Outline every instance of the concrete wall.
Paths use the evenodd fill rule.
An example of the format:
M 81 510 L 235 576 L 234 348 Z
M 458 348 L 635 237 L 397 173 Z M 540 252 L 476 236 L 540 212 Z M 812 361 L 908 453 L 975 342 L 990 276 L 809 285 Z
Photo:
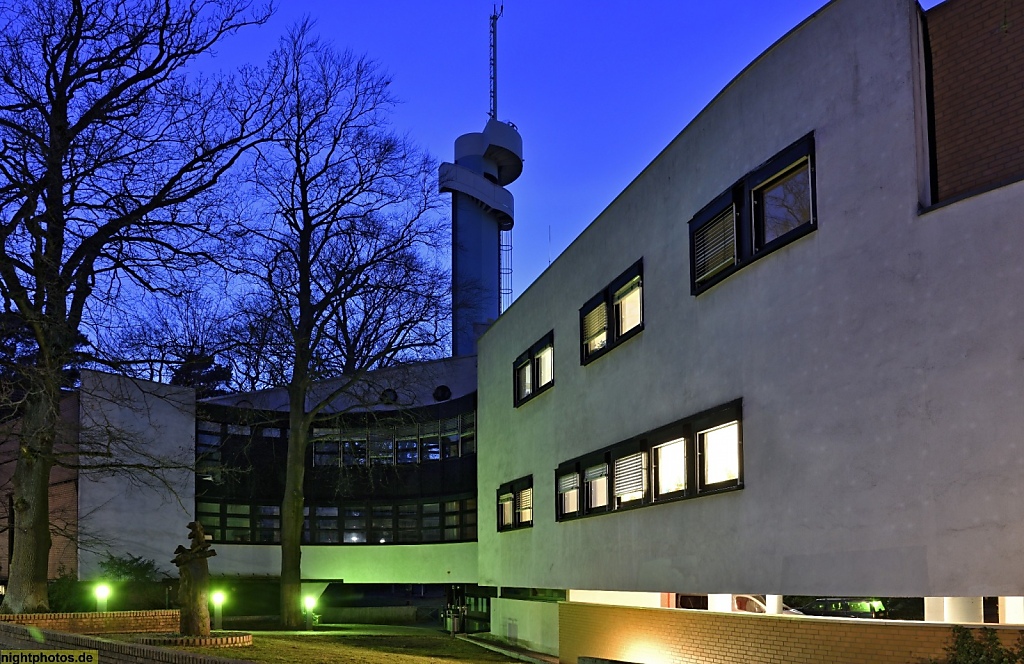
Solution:
M 96 469 L 81 471 L 79 479 L 78 504 L 80 522 L 79 579 L 90 579 L 100 574 L 98 564 L 108 553 L 117 556 L 133 555 L 154 560 L 166 573 L 176 577 L 177 569 L 169 562 L 177 545 L 188 544 L 187 524 L 193 519 L 194 473 L 186 469 L 194 463 L 194 392 L 190 389 L 92 372 L 83 372 L 80 393 L 80 446 L 83 464 Z M 136 468 L 108 469 L 101 468 L 110 461 Z M 159 470 L 176 466 L 185 470 Z
M 921 662 L 945 656 L 944 647 L 950 643 L 951 629 L 949 625 L 901 621 L 808 618 L 665 609 L 644 609 L 568 603 L 559 604 L 560 663 L 575 664 L 581 656 L 648 664 L 722 664 L 778 662 L 789 664 L 861 664 L 865 662 Z M 1012 646 L 1023 632 L 1018 629 L 995 627 L 996 635 L 1005 646 Z
M 343 581 L 347 583 L 475 583 L 477 576 L 477 542 L 462 543 L 373 546 L 302 546 L 302 578 L 307 579 Z M 268 546 L 217 544 L 216 548 L 218 555 L 210 560 L 211 575 L 280 575 L 280 546 Z
M 480 341 L 480 583 L 485 585 L 663 592 L 942 596 L 1022 595 L 1024 582 L 1015 563 L 1024 534 L 1024 455 L 1018 454 L 1024 422 L 1024 339 L 1022 335 L 1024 276 L 1017 247 L 1024 245 L 1024 184 L 1015 184 L 920 215 L 922 114 L 916 104 L 922 76 L 918 6 L 910 0 L 835 0 L 777 44 L 729 85 L 512 306 Z M 556 524 L 554 470 L 559 463 L 738 398 L 743 398 L 743 490 Z M 688 219 L 732 184 L 795 140 L 814 131 L 818 230 L 746 267 L 695 299 L 689 294 Z M 644 331 L 587 366 L 580 366 L 578 310 L 583 304 L 641 256 L 644 270 Z M 513 408 L 511 364 L 532 342 L 555 329 L 555 385 L 520 408 Z M 493 506 L 499 483 L 533 474 L 534 527 L 498 534 Z
M 497 635 L 511 644 L 537 652 L 555 654 L 559 654 L 559 638 L 558 603 L 552 602 L 531 601 L 494 598 L 491 602 L 491 633 Z

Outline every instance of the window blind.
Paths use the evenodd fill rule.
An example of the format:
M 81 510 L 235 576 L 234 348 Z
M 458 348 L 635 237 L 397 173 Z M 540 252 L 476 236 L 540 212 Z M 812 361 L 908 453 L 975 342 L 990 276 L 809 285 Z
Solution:
M 532 488 L 527 488 L 518 492 L 517 497 L 517 510 L 521 512 L 527 511 L 532 509 Z
M 694 268 L 695 280 L 699 282 L 709 278 L 721 270 L 735 263 L 735 207 L 731 204 L 727 209 L 695 232 L 694 237 Z
M 558 493 L 565 493 L 579 488 L 580 484 L 579 477 L 579 473 L 572 473 L 559 477 L 558 483 Z
M 621 497 L 638 492 L 643 493 L 645 486 L 645 470 L 644 453 L 641 452 L 614 460 L 614 473 L 613 480 L 615 497 Z
M 598 336 L 607 329 L 607 315 L 605 303 L 601 303 L 589 312 L 585 314 L 583 328 L 584 341 L 588 342 Z
M 608 464 L 601 464 L 586 469 L 584 478 L 586 482 L 592 482 L 608 475 Z

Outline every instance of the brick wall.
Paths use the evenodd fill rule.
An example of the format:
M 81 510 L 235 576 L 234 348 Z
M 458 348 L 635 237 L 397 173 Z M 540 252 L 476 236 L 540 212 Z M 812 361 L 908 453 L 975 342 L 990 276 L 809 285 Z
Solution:
M 931 657 L 941 657 L 950 639 L 951 626 L 904 621 L 822 619 L 748 614 L 727 614 L 699 611 L 562 603 L 559 607 L 559 654 L 561 663 L 574 664 L 583 656 L 648 664 L 732 664 L 741 662 L 792 664 L 860 664 L 875 662 L 916 664 Z M 1022 631 L 1014 628 L 995 627 L 1004 645 L 1013 645 Z
M 1024 178 L 1024 66 L 1024 3 L 1017 0 L 948 0 L 926 12 L 932 67 L 934 150 L 937 183 L 936 202 Z
M 151 646 L 122 642 L 110 641 L 93 637 L 37 629 L 30 633 L 29 627 L 0 623 L 0 649 L 37 650 L 98 650 L 102 664 L 139 664 L 151 662 L 157 662 L 169 664 L 245 664 L 245 660 L 218 658 Z
M 0 624 L 4 623 L 22 625 L 30 625 L 44 629 L 81 634 L 144 633 L 178 632 L 180 625 L 179 610 L 159 610 L 157 611 L 135 611 L 75 613 L 15 614 L 0 614 Z

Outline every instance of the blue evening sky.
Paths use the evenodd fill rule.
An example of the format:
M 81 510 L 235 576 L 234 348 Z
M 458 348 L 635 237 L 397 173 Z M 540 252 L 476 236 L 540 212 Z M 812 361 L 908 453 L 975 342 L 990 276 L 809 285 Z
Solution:
M 507 0 L 499 26 L 499 119 L 515 123 L 524 139 L 524 173 L 510 188 L 515 197 L 516 223 L 513 238 L 513 293 L 518 296 L 736 74 L 777 40 L 825 4 L 825 0 L 659 0 L 643 1 Z M 452 160 L 455 137 L 484 128 L 489 108 L 489 19 L 493 4 L 490 0 L 379 0 L 372 2 L 345 0 L 284 0 L 269 25 L 243 33 L 221 48 L 219 64 L 228 69 L 243 61 L 262 64 L 281 33 L 306 14 L 316 21 L 316 32 L 340 46 L 376 59 L 393 77 L 392 91 L 402 101 L 394 116 L 395 128 L 405 133 L 440 160 Z M 925 0 L 925 9 L 938 4 L 940 0 Z

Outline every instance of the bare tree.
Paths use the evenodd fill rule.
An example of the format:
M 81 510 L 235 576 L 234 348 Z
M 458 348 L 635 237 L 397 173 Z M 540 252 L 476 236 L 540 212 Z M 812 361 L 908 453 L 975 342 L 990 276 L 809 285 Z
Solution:
M 101 314 L 103 301 L 117 297 L 128 283 L 144 289 L 163 289 L 162 273 L 204 260 L 202 238 L 210 229 L 205 207 L 216 204 L 213 188 L 242 152 L 257 141 L 267 114 L 265 95 L 239 94 L 252 77 L 214 81 L 184 75 L 191 62 L 229 34 L 267 18 L 267 10 L 253 11 L 249 0 L 9 0 L 0 4 L 0 239 L 0 299 L 4 311 L 15 314 L 28 326 L 37 354 L 32 366 L 23 368 L 24 392 L 19 404 L 19 449 L 13 483 L 17 530 L 4 609 L 13 613 L 47 609 L 47 553 L 49 546 L 47 486 L 59 427 L 63 370 L 71 363 L 84 319 Z
M 209 285 L 211 275 L 188 274 L 191 290 L 184 290 L 173 298 L 150 293 L 140 301 L 131 297 L 132 307 L 121 314 L 119 323 L 107 322 L 107 329 L 94 331 L 98 346 L 105 348 L 109 361 L 121 372 L 133 377 L 195 388 L 197 398 L 223 394 L 231 381 L 231 368 L 222 361 L 226 352 L 233 344 L 230 334 L 234 326 L 229 322 L 234 313 L 219 294 L 195 287 L 197 281 L 202 285 Z M 212 266 L 212 272 L 221 272 L 217 266 Z
M 314 37 L 307 22 L 293 29 L 273 56 L 272 68 L 285 73 L 284 114 L 270 142 L 259 146 L 253 168 L 253 186 L 266 213 L 247 229 L 254 241 L 247 274 L 252 288 L 240 320 L 262 334 L 258 341 L 281 361 L 283 383 L 289 398 L 289 433 L 285 493 L 282 506 L 281 611 L 285 626 L 300 627 L 300 566 L 306 449 L 313 421 L 340 397 L 357 393 L 371 370 L 437 352 L 444 341 L 449 275 L 436 258 L 445 238 L 432 160 L 388 128 L 388 113 L 394 102 L 388 92 L 389 79 L 370 61 L 337 51 Z M 324 378 L 334 378 L 324 390 Z

